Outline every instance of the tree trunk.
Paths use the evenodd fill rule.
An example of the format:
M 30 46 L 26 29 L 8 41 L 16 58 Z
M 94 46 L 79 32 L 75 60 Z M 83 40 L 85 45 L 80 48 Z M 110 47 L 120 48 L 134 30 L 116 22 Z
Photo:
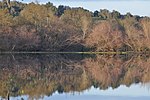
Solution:
M 83 32 L 83 39 L 85 39 L 86 33 L 87 32 Z

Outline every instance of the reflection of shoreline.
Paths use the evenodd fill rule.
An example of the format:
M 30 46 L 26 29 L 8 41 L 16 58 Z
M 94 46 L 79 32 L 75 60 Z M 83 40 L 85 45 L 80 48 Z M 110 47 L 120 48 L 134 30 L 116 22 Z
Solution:
M 94 95 L 109 96 L 119 96 L 134 97 L 139 97 L 146 96 L 144 97 L 149 96 L 150 96 L 149 93 L 150 95 L 150 91 L 148 91 L 148 89 L 144 87 L 142 83 L 137 83 L 139 84 L 133 84 L 129 87 L 125 86 L 126 85 L 121 85 L 117 88 L 113 89 L 114 88 L 110 87 L 106 90 L 101 90 L 97 88 L 97 89 L 92 86 L 92 87 L 88 89 L 83 91 L 84 92 L 78 93 L 79 92 L 71 93 L 65 93 L 61 95 Z M 57 92 L 53 94 L 55 95 L 53 96 L 58 95 L 60 94 Z M 140 92 L 135 92 L 138 91 Z
M 93 87 L 91 87 L 91 88 L 80 93 L 78 92 L 70 93 L 66 93 L 60 94 L 57 92 L 54 93 L 53 96 L 50 97 L 44 96 L 39 99 L 50 100 L 48 99 L 57 100 L 83 100 L 84 97 L 84 100 L 93 100 L 94 97 L 94 100 L 121 100 L 119 99 L 124 98 L 126 100 L 149 100 L 150 96 L 149 97 L 150 92 L 145 88 L 140 86 L 142 86 L 142 84 L 140 83 L 138 84 L 134 84 L 129 87 L 121 85 L 119 88 L 115 89 L 110 88 L 106 90 L 102 90 L 96 89 Z M 10 97 L 10 100 L 17 100 L 15 99 L 21 100 L 19 99 L 24 98 L 24 100 L 27 100 L 31 97 L 27 95 L 23 95 L 25 96 L 15 97 Z M 137 91 L 139 92 L 136 92 Z
M 82 56 L 84 55 L 75 57 L 75 55 L 71 56 L 65 55 L 57 55 L 45 56 L 41 55 L 27 56 L 8 56 L 2 55 L 4 56 L 0 56 L 0 63 L 1 61 L 0 68 L 1 68 L 0 73 L 0 87 L 1 85 L 0 95 L 5 98 L 8 90 L 10 92 L 10 96 L 27 95 L 28 95 L 33 98 L 40 97 L 45 95 L 49 96 L 52 95 L 56 90 L 60 93 L 66 92 L 65 93 L 73 92 L 78 91 L 76 92 L 81 92 L 93 86 L 96 88 L 99 88 L 103 90 L 107 90 L 109 88 L 107 87 L 117 88 L 121 85 L 125 84 L 126 86 L 130 86 L 131 84 L 136 83 L 142 82 L 144 84 L 145 82 L 149 82 L 149 76 L 150 69 L 149 67 L 150 63 L 149 58 L 143 60 L 139 57 L 131 57 L 131 58 L 127 60 L 121 59 L 117 57 L 105 56 L 100 55 L 98 56 L 85 58 Z M 74 59 L 69 59 L 72 58 Z

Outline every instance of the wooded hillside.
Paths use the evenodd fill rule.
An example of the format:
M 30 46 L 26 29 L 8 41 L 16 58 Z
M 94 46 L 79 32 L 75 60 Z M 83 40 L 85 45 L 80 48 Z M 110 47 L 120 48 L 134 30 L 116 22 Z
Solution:
M 8 2 L 5 0 L 2 2 L 0 2 L 0 51 L 85 51 L 89 50 L 96 51 L 150 51 L 150 17 L 145 17 L 135 16 L 129 13 L 123 15 L 116 11 L 111 12 L 105 9 L 100 9 L 102 10 L 92 12 L 87 10 L 83 8 L 73 8 L 66 6 L 61 5 L 56 7 L 51 3 L 49 2 L 45 4 L 40 4 L 30 3 L 28 4 L 16 1 Z

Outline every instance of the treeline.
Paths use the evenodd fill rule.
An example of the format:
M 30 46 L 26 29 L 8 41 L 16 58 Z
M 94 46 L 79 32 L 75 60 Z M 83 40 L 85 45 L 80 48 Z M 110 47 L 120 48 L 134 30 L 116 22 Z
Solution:
M 45 4 L 39 4 L 31 3 L 27 4 L 15 1 L 11 1 L 9 6 L 6 2 L 0 2 L 0 51 L 86 51 L 88 50 L 97 51 L 150 51 L 150 18 L 148 17 L 133 16 L 132 14 L 128 13 L 125 16 L 116 11 L 111 12 L 105 9 L 98 11 L 92 12 L 82 8 L 81 7 L 77 8 L 73 8 L 66 6 L 61 5 L 56 7 L 51 3 L 49 2 Z M 6 1 L 8 0 L 3 0 Z

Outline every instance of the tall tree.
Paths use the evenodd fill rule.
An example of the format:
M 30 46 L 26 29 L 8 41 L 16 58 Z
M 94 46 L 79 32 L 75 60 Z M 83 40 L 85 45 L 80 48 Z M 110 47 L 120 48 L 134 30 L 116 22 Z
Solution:
M 47 21 L 51 21 L 56 19 L 55 18 L 53 11 L 51 9 L 47 9 L 45 6 L 37 4 L 32 3 L 30 4 L 29 4 L 22 10 L 20 15 L 30 22 L 36 25 L 41 25 L 39 26 L 47 24 Z
M 92 22 L 92 17 L 91 19 L 92 14 L 88 11 L 83 9 L 84 8 L 73 8 L 71 9 L 65 10 L 65 11 L 61 18 L 64 22 L 65 20 L 65 23 L 67 23 L 71 25 L 73 25 L 78 28 L 80 28 L 83 32 L 83 36 L 82 34 L 83 40 L 86 36 L 86 34 Z

